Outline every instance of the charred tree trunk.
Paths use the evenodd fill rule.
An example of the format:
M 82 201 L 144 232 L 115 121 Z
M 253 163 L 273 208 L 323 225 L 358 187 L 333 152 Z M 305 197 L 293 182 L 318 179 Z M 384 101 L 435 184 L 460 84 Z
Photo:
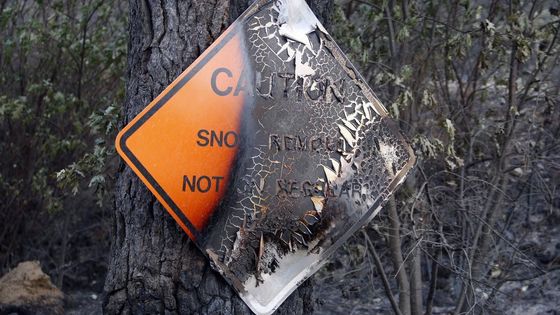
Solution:
M 105 314 L 250 314 L 251 312 L 219 274 L 210 268 L 205 258 L 132 171 L 122 163 L 119 173 L 116 188 L 116 204 L 112 254 L 105 286 L 104 308 Z M 129 45 L 127 95 L 123 110 L 123 126 L 132 119 L 205 50 L 252 1 L 248 0 L 212 0 L 208 1 L 190 0 L 141 1 L 130 0 Z M 309 281 L 289 297 L 279 310 L 278 314 L 312 314 L 314 304 L 311 285 Z M 311 0 L 309 5 L 324 23 L 331 11 L 332 1 Z

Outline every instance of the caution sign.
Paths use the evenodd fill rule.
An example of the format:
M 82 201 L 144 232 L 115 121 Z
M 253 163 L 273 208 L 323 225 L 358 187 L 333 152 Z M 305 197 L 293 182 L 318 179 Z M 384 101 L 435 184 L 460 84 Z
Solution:
M 304 0 L 274 1 L 261 0 L 256 2 L 203 54 L 118 134 L 116 145 L 119 153 L 186 233 L 209 258 L 214 268 L 220 272 L 256 314 L 270 314 L 308 277 L 324 263 L 327 257 L 355 231 L 375 216 L 416 162 L 411 148 L 372 91 L 317 19 Z

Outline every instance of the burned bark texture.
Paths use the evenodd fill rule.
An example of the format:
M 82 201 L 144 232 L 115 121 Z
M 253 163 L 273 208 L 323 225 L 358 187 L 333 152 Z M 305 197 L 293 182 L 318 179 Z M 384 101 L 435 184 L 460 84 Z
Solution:
M 128 166 L 121 163 L 116 184 L 113 241 L 110 265 L 105 285 L 104 310 L 105 314 L 251 314 L 250 310 L 218 273 L 211 269 L 206 259 Z M 201 54 L 253 1 L 243 0 L 180 1 L 176 0 L 130 0 L 129 44 L 126 100 L 123 108 L 121 127 L 130 121 Z M 309 314 L 313 312 L 312 281 L 306 281 L 278 310 L 277 314 Z M 332 9 L 332 0 L 310 0 L 310 6 L 326 26 Z

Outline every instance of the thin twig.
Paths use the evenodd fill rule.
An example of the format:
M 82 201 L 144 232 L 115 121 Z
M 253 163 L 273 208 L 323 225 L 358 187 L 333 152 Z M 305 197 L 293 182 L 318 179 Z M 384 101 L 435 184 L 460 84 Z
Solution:
M 375 265 L 381 277 L 386 294 L 389 299 L 393 309 L 396 315 L 403 315 L 398 305 L 393 296 L 389 282 L 381 261 L 371 241 L 369 236 L 366 231 L 362 230 L 362 234 L 363 234 L 366 241 L 371 254 L 374 259 Z

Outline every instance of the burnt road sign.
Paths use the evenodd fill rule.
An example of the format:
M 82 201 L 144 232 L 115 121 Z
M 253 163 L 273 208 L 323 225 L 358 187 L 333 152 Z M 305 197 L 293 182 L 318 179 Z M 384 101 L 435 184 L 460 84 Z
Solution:
M 256 314 L 270 314 L 307 278 L 323 264 L 328 256 L 352 234 L 375 216 L 415 163 L 413 151 L 372 91 L 317 19 L 304 0 L 261 0 L 256 2 L 205 52 L 119 134 L 116 145 L 119 153 L 200 249 L 208 256 L 213 267 L 223 275 Z

